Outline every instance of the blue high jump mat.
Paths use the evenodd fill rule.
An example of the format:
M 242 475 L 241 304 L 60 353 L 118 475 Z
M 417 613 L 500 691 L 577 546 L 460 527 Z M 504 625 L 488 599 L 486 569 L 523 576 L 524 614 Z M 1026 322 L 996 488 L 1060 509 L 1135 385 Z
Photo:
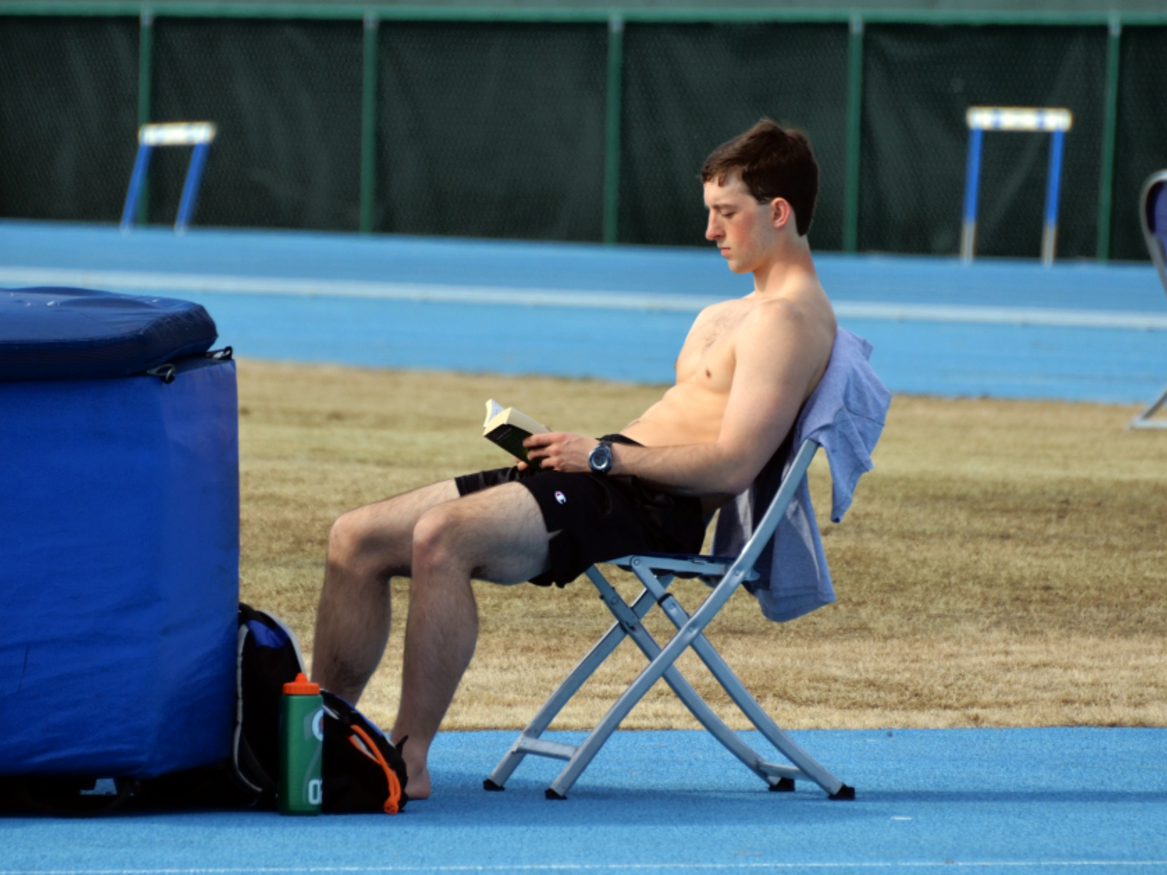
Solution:
M 30 288 L 0 293 L 0 613 L 0 776 L 147 778 L 228 758 L 233 724 L 238 587 L 238 442 L 234 362 L 206 354 L 216 337 L 215 324 L 201 306 L 182 301 L 64 288 Z

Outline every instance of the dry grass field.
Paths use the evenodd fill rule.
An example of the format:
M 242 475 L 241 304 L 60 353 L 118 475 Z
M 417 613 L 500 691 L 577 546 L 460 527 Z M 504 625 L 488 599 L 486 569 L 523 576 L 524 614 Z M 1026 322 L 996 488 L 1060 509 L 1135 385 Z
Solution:
M 875 455 L 876 470 L 862 479 L 852 509 L 839 526 L 826 520 L 829 480 L 821 458 L 812 470 L 812 488 L 839 601 L 785 626 L 764 621 L 749 594 L 739 592 L 710 628 L 710 637 L 766 708 L 787 728 L 1107 725 L 1167 727 L 1167 432 L 1124 431 L 1135 408 L 1085 404 L 898 397 Z M 662 388 L 554 379 L 384 371 L 243 361 L 239 364 L 242 498 L 242 588 L 244 600 L 287 618 L 309 653 L 329 523 L 344 510 L 441 478 L 505 463 L 505 456 L 479 436 L 484 400 L 490 396 L 521 407 L 560 429 L 596 434 L 618 429 L 658 397 Z M 611 619 L 583 578 L 564 590 L 475 584 L 482 619 L 478 651 L 445 723 L 447 729 L 520 728 Z M 590 728 L 644 661 L 632 644 L 625 644 L 554 725 L 560 728 Z M 394 637 L 361 707 L 383 725 L 391 724 L 396 702 L 408 580 L 393 581 Z M 697 724 L 660 684 L 624 724 L 644 728 L 692 727 Z M 743 723 L 695 660 L 684 659 L 681 668 L 733 726 Z M 705 590 L 700 583 L 681 581 L 673 588 L 691 609 Z M 660 640 L 666 621 L 648 624 Z

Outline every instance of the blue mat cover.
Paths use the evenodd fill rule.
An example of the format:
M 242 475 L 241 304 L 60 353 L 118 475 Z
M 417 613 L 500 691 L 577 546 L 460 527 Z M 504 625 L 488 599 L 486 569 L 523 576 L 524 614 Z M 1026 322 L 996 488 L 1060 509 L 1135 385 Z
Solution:
M 167 298 L 143 297 L 74 288 L 30 288 L 0 291 L 0 380 L 46 380 L 113 377 L 137 374 L 175 358 L 206 352 L 217 337 L 216 325 L 201 305 Z
M 0 465 L 3 471 L 0 509 L 0 734 L 5 746 L 0 773 L 145 778 L 228 758 L 233 724 L 238 593 L 238 454 L 235 363 L 198 356 L 179 360 L 171 384 L 153 376 L 100 379 L 0 381 Z M 143 361 L 130 352 L 116 366 L 136 367 Z M 178 352 L 190 341 L 180 333 Z M 161 360 L 172 360 L 174 347 Z

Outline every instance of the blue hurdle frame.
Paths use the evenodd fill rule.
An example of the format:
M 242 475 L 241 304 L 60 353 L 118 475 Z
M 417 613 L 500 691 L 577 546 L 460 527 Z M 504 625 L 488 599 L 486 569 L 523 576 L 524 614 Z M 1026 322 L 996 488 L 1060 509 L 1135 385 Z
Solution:
M 974 256 L 977 225 L 976 219 L 983 138 L 985 130 L 1036 132 L 1051 134 L 1041 252 L 1042 264 L 1052 266 L 1055 257 L 1057 230 L 1057 217 L 1065 134 L 1072 126 L 1072 115 L 1068 109 L 1051 108 L 970 107 L 966 116 L 970 133 L 963 207 L 961 258 L 963 262 L 970 263 Z
M 160 146 L 193 146 L 174 229 L 180 234 L 185 232 L 193 218 L 202 177 L 211 143 L 216 135 L 216 126 L 211 122 L 150 124 L 142 126 L 139 131 L 139 145 L 120 224 L 122 231 L 129 231 L 133 226 L 140 194 L 146 178 L 154 148 Z

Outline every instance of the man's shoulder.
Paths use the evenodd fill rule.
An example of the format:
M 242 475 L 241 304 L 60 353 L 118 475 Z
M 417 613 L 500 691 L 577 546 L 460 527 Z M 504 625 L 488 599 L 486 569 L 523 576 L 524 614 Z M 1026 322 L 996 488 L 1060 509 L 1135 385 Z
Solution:
M 780 295 L 757 299 L 749 314 L 751 320 L 768 328 L 788 326 L 794 328 L 807 329 L 817 327 L 829 329 L 833 337 L 835 322 L 834 312 L 830 302 L 820 284 L 813 280 L 785 291 Z
M 742 330 L 738 331 L 735 345 L 738 355 L 744 354 L 748 348 L 754 354 L 785 361 L 792 357 L 817 374 L 829 358 L 837 327 L 833 309 L 821 288 L 815 282 L 815 288 L 809 288 L 801 293 L 779 295 L 758 300 L 742 324 Z
M 732 298 L 718 301 L 709 304 L 705 306 L 699 311 L 698 318 L 707 318 L 711 316 L 717 316 L 729 312 L 747 309 L 749 296 L 744 297 Z

